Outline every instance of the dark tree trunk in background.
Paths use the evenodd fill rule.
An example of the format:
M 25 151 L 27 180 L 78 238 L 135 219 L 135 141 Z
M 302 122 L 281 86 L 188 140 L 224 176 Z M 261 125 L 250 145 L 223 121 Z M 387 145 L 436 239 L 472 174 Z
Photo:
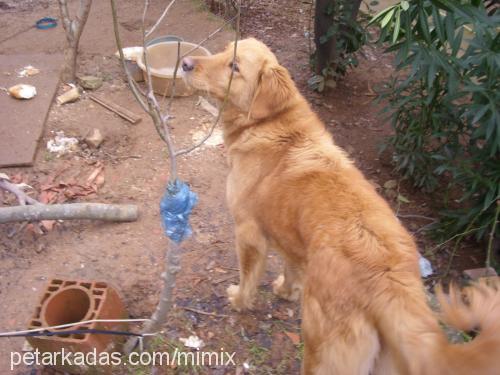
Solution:
M 328 15 L 327 10 L 330 4 L 335 5 L 335 2 L 340 0 L 316 0 L 315 9 L 314 34 L 315 35 L 314 39 L 316 47 L 316 63 L 315 70 L 316 74 L 322 74 L 323 70 L 329 66 L 330 61 L 336 61 L 336 43 L 337 41 L 336 36 L 332 36 L 329 40 L 324 43 L 320 43 L 321 36 L 325 35 L 333 24 L 335 15 L 332 14 Z M 345 3 L 351 6 L 350 16 L 351 20 L 356 20 L 362 0 L 346 0 Z
M 315 70 L 316 74 L 322 74 L 323 70 L 328 67 L 329 64 L 331 51 L 335 50 L 335 38 L 331 38 L 325 43 L 320 43 L 320 38 L 327 33 L 328 29 L 333 25 L 333 18 L 331 15 L 327 15 L 327 9 L 330 3 L 332 3 L 336 0 L 316 0 L 315 9 L 314 32 L 314 39 L 316 47 L 316 63 Z

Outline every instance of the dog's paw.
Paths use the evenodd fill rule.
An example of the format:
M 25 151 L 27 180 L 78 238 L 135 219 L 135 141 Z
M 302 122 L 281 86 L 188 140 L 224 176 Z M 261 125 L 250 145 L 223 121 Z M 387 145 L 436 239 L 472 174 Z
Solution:
M 251 309 L 252 305 L 251 301 L 247 301 L 249 300 L 247 298 L 246 300 L 240 291 L 240 286 L 238 285 L 230 285 L 227 289 L 227 293 L 229 301 L 231 305 L 235 310 L 240 311 L 247 309 Z
M 273 283 L 273 293 L 279 297 L 289 301 L 297 301 L 300 297 L 301 291 L 299 287 L 295 285 L 289 285 L 285 284 L 285 278 L 282 273 Z

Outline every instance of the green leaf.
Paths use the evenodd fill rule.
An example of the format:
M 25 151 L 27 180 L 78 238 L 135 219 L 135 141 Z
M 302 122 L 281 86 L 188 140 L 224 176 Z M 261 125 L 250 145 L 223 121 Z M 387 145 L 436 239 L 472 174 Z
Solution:
M 461 45 L 464 32 L 464 28 L 462 27 L 457 34 L 455 38 L 452 43 L 452 55 L 455 56 L 456 56 L 459 50 Z
M 399 8 L 396 15 L 396 18 L 394 30 L 393 34 L 392 43 L 393 45 L 397 40 L 399 35 L 401 22 L 401 11 Z
M 381 27 L 384 28 L 391 20 L 395 12 L 395 8 L 393 8 L 390 12 L 389 11 L 383 19 L 381 23 Z
M 443 21 L 439 13 L 439 12 L 440 11 L 433 7 L 432 12 L 432 16 L 435 29 L 440 40 L 443 44 L 445 43 L 446 39 L 444 33 L 444 28 Z
M 447 0 L 442 1 L 440 0 L 431 0 L 431 3 L 437 7 L 450 12 L 451 11 L 452 11 L 451 7 L 446 4 Z
M 384 9 L 372 18 L 368 24 L 369 25 L 370 25 L 380 20 L 385 15 L 389 12 L 394 10 L 396 6 L 397 5 L 394 5 Z
M 403 11 L 407 11 L 409 9 L 410 5 L 408 1 L 402 1 L 401 3 L 401 7 Z
M 397 199 L 399 202 L 406 203 L 410 203 L 410 200 L 409 200 L 404 196 L 402 194 L 398 194 Z
M 419 19 L 418 24 L 425 40 L 429 43 L 431 43 L 431 39 L 427 20 L 427 16 L 423 8 L 421 6 L 419 9 Z
M 478 122 L 485 114 L 489 108 L 487 105 L 485 105 L 477 112 L 472 120 L 472 124 L 474 124 Z

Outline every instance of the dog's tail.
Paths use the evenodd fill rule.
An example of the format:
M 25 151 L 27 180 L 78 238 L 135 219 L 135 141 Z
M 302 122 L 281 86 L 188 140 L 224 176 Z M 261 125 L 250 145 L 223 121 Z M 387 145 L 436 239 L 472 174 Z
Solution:
M 490 279 L 489 282 L 482 281 L 461 291 L 454 286 L 450 287 L 450 292 L 446 295 L 439 287 L 436 294 L 442 310 L 441 320 L 448 325 L 466 332 L 479 330 L 479 334 L 471 341 L 461 344 L 453 344 L 448 341 L 437 321 L 435 314 L 427 307 L 425 301 L 415 295 L 398 298 L 393 308 L 386 306 L 383 322 L 379 332 L 382 339 L 390 348 L 392 364 L 410 374 L 443 375 L 467 375 L 472 374 L 491 375 L 500 373 L 500 281 Z M 392 373 L 392 371 L 383 371 L 379 373 Z
M 450 287 L 449 295 L 445 295 L 440 287 L 435 292 L 441 307 L 443 322 L 457 329 L 468 332 L 476 330 L 480 332 L 473 340 L 463 344 L 448 345 L 445 351 L 445 358 L 448 362 L 447 366 L 460 369 L 461 373 L 474 374 L 500 374 L 500 282 L 498 278 L 491 278 L 477 282 L 461 291 L 454 286 Z

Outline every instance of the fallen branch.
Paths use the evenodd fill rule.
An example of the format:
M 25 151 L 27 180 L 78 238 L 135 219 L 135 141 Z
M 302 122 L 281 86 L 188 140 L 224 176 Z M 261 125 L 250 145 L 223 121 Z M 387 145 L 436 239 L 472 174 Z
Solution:
M 211 316 L 223 318 L 227 318 L 230 316 L 223 314 L 219 314 L 211 312 L 208 312 L 204 311 L 189 307 L 180 307 L 183 309 L 187 311 L 188 311 L 203 315 Z
M 6 190 L 6 191 L 10 192 L 15 195 L 20 205 L 33 204 L 38 204 L 39 202 L 34 199 L 30 197 L 16 184 L 10 182 L 6 179 L 0 177 L 0 189 Z
M 0 208 L 0 223 L 27 221 L 54 220 L 81 220 L 86 219 L 93 220 L 114 221 L 125 222 L 138 220 L 138 207 L 134 205 L 101 204 L 97 203 L 74 203 L 72 204 L 61 204 L 47 205 L 43 204 L 25 205 L 10 207 L 4 207 Z

